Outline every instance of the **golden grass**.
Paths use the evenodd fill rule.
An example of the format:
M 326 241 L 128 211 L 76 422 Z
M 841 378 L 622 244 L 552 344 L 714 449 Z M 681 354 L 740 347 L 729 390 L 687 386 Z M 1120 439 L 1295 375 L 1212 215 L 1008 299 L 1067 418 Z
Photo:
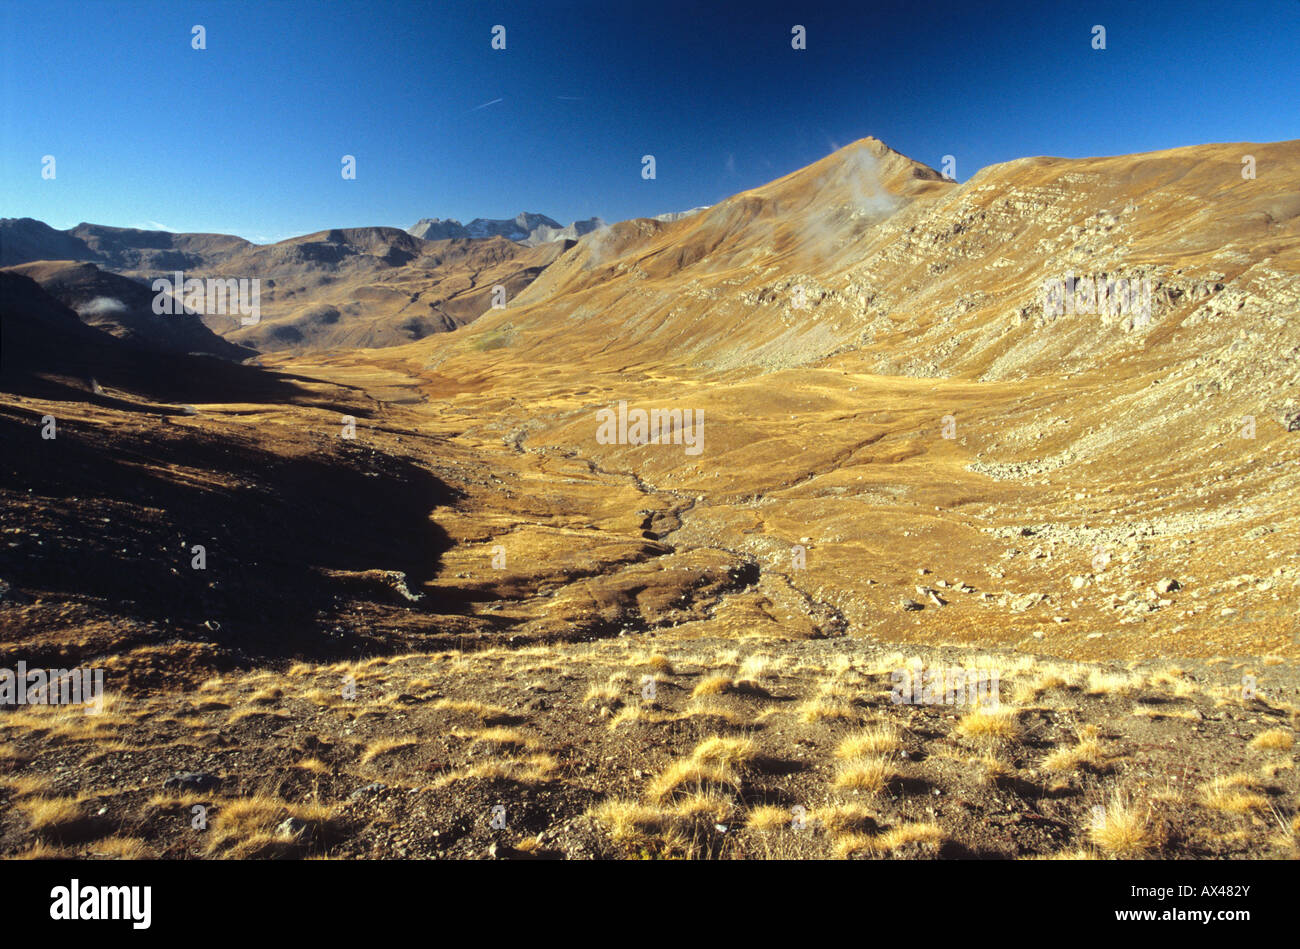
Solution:
M 962 717 L 955 730 L 958 735 L 977 741 L 1014 741 L 1020 737 L 1021 731 L 1017 710 L 1007 706 L 977 707 Z
M 792 813 L 785 808 L 772 805 L 760 805 L 751 809 L 746 816 L 746 826 L 753 829 L 768 832 L 782 829 L 792 826 L 793 820 Z
M 901 749 L 902 743 L 899 730 L 892 725 L 880 724 L 852 733 L 841 741 L 835 752 L 837 758 L 853 758 L 871 754 L 885 754 L 895 752 Z
M 638 802 L 619 799 L 612 799 L 603 802 L 590 811 L 591 816 L 606 827 L 615 842 L 626 844 L 643 844 L 655 837 L 664 834 L 672 825 L 671 816 L 656 808 Z
M 818 809 L 812 813 L 811 818 L 822 825 L 830 835 L 834 837 L 871 832 L 876 829 L 876 814 L 861 804 L 855 803 L 829 805 Z
M 1104 766 L 1105 756 L 1100 742 L 1096 736 L 1096 730 L 1080 732 L 1076 745 L 1057 749 L 1044 759 L 1043 766 L 1046 770 L 1059 773 L 1076 771 L 1082 767 L 1087 767 L 1093 770 L 1099 770 Z
M 824 681 L 818 686 L 818 695 L 821 700 L 833 703 L 834 701 L 849 702 L 857 696 L 859 689 L 851 684 L 837 678 Z
M 672 813 L 677 817 L 692 821 L 704 820 L 713 823 L 724 823 L 730 821 L 736 810 L 736 805 L 730 798 L 715 791 L 689 794 L 676 800 L 672 807 Z
M 930 822 L 900 824 L 878 835 L 854 833 L 840 837 L 835 841 L 834 852 L 837 857 L 846 858 L 859 854 L 882 855 L 912 844 L 936 850 L 945 841 L 945 835 L 937 824 Z
M 14 858 L 20 860 L 42 860 L 65 859 L 71 855 L 62 848 L 41 840 L 34 842 L 24 850 L 17 853 Z
M 371 742 L 362 754 L 360 760 L 362 766 L 368 765 L 377 758 L 384 755 L 417 745 L 418 743 L 415 739 L 407 738 L 383 738 Z
M 690 756 L 694 761 L 726 770 L 741 769 L 754 763 L 759 756 L 758 748 L 753 740 L 746 738 L 734 738 L 713 736 L 699 743 Z
M 813 699 L 799 706 L 799 718 L 802 722 L 811 724 L 821 722 L 850 721 L 861 721 L 861 712 L 856 708 L 846 703 Z
M 768 657 L 760 654 L 751 654 L 740 663 L 736 675 L 737 679 L 756 681 L 763 679 L 768 674 L 773 661 Z
M 1169 719 L 1177 719 L 1193 721 L 1199 720 L 1201 716 L 1195 710 L 1185 710 L 1169 709 L 1158 706 L 1144 705 L 1138 705 L 1133 709 L 1131 714 L 1156 720 Z
M 611 710 L 616 710 L 624 703 L 623 690 L 610 684 L 592 685 L 585 695 L 583 700 L 584 704 L 589 704 L 599 708 L 607 708 Z
M 640 659 L 637 663 L 639 667 L 648 668 L 657 673 L 668 675 L 673 675 L 673 666 L 668 657 L 662 654 L 656 653 Z
M 287 856 L 296 853 L 311 842 L 338 832 L 338 821 L 332 806 L 313 803 L 293 804 L 268 794 L 259 793 L 249 797 L 232 800 L 221 804 L 209 829 L 208 852 L 215 854 L 227 852 L 230 857 Z M 279 826 L 290 817 L 304 825 L 298 836 L 287 836 L 278 830 Z
M 1094 696 L 1124 694 L 1135 690 L 1141 687 L 1143 681 L 1141 676 L 1128 673 L 1108 673 L 1098 669 L 1092 669 L 1089 673 L 1086 689 L 1087 694 Z
M 704 696 L 725 694 L 732 689 L 732 679 L 725 675 L 714 675 L 701 680 L 692 691 L 691 696 L 693 698 Z
M 889 781 L 898 776 L 890 760 L 882 756 L 865 756 L 841 762 L 834 778 L 834 786 L 839 789 L 865 792 L 873 794 L 883 790 Z
M 1129 857 L 1139 856 L 1158 847 L 1162 841 L 1161 836 L 1152 823 L 1150 807 L 1142 808 L 1115 794 L 1105 806 L 1099 817 L 1095 816 L 1089 830 L 1089 840 L 1102 850 L 1113 855 Z
M 497 706 L 476 701 L 466 701 L 443 698 L 433 703 L 431 707 L 437 710 L 449 712 L 456 715 L 463 715 L 477 718 L 486 725 L 509 724 L 516 720 L 506 709 Z
M 454 782 L 474 779 L 488 781 L 506 781 L 527 786 L 542 784 L 553 780 L 557 764 L 553 757 L 543 754 L 535 754 L 523 759 L 510 759 L 502 758 L 481 762 L 456 770 L 434 782 L 434 787 L 444 787 Z
M 29 797 L 18 801 L 18 808 L 23 814 L 32 830 L 42 836 L 60 837 L 76 830 L 84 824 L 86 817 L 82 804 L 74 798 L 61 797 Z
M 1269 809 L 1269 800 L 1264 795 L 1257 793 L 1258 781 L 1253 775 L 1237 774 L 1217 778 L 1203 787 L 1203 803 L 1208 808 L 1229 814 L 1244 815 Z
M 984 784 L 994 785 L 1014 779 L 1018 773 L 1013 764 L 1002 760 L 992 753 L 986 753 L 979 758 L 973 760 L 976 765 L 981 768 L 980 779 Z
M 112 836 L 91 842 L 86 848 L 85 855 L 92 858 L 105 859 L 131 860 L 150 859 L 156 856 L 148 842 L 141 838 L 121 836 Z
M 1044 693 L 1054 689 L 1064 689 L 1072 687 L 1073 683 L 1058 669 L 1052 668 L 1041 671 L 1036 677 L 1029 679 L 1019 679 L 1012 688 L 1012 697 L 1014 702 L 1021 704 L 1032 702 L 1038 699 Z
M 535 747 L 536 742 L 515 729 L 497 726 L 480 732 L 475 737 L 475 742 L 487 745 L 502 751 L 520 752 Z
M 915 844 L 937 848 L 945 839 L 943 832 L 937 824 L 931 822 L 902 823 L 888 830 L 878 838 L 880 845 L 886 852 L 896 850 L 906 845 Z
M 697 699 L 695 706 L 686 710 L 683 716 L 678 717 L 717 719 L 729 725 L 741 726 L 748 724 L 746 719 L 739 713 L 722 705 L 716 704 L 706 699 Z
M 1249 747 L 1257 750 L 1290 751 L 1294 743 L 1293 735 L 1285 729 L 1276 728 L 1262 732 L 1254 737 L 1249 743 Z
M 1260 773 L 1263 778 L 1270 780 L 1277 778 L 1282 772 L 1295 769 L 1295 762 L 1292 758 L 1279 761 L 1273 761 L 1267 762 L 1260 767 Z
M 730 769 L 720 765 L 689 759 L 680 759 L 673 762 L 662 772 L 650 781 L 646 789 L 646 795 L 649 800 L 661 804 L 684 795 L 736 788 L 738 781 L 736 774 Z
M 0 778 L 0 786 L 8 789 L 12 797 L 16 798 L 36 795 L 50 788 L 51 780 L 42 775 L 14 775 Z

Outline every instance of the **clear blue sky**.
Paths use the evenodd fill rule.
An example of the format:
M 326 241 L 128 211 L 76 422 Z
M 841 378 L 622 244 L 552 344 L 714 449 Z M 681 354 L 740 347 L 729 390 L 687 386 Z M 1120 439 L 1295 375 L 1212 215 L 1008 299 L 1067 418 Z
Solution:
M 64 229 L 78 222 L 234 233 L 264 241 L 336 226 L 410 225 L 422 217 L 509 217 L 522 210 L 543 212 L 564 222 L 597 214 L 611 221 L 706 204 L 780 176 L 868 134 L 935 168 L 951 153 L 961 181 L 985 165 L 1028 155 L 1084 156 L 1126 153 L 1214 141 L 1270 141 L 1300 137 L 1300 0 L 1055 0 L 736 4 L 730 12 L 655 0 L 592 3 L 398 2 L 144 2 L 0 0 L 0 216 L 32 216 Z M 806 25 L 808 49 L 791 49 L 791 25 Z M 357 180 L 340 177 L 342 155 L 357 156 Z M 207 50 L 191 50 L 192 25 L 206 26 Z M 506 26 L 506 51 L 489 48 L 494 24 Z M 1107 50 L 1090 47 L 1093 24 L 1107 27 Z M 640 158 L 656 156 L 657 180 L 642 180 Z M 55 155 L 57 179 L 41 180 L 41 158 Z

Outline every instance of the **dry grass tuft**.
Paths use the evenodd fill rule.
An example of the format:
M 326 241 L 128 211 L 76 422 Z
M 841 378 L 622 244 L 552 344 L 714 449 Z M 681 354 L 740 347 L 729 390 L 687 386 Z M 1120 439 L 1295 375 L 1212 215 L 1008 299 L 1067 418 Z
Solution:
M 711 792 L 736 789 L 738 782 L 737 774 L 728 767 L 689 759 L 680 759 L 670 764 L 666 769 L 650 781 L 646 789 L 647 799 L 661 804 L 681 796 L 691 794 L 707 794 Z
M 693 698 L 712 695 L 720 695 L 731 691 L 733 684 L 732 679 L 725 675 L 713 675 L 702 680 L 696 685 L 691 694 Z
M 897 728 L 887 724 L 881 724 L 851 734 L 842 740 L 835 752 L 837 758 L 853 758 L 871 754 L 886 754 L 899 751 L 902 745 L 901 736 Z
M 553 780 L 557 764 L 550 755 L 536 754 L 524 759 L 510 759 L 502 758 L 476 763 L 465 768 L 455 770 L 434 782 L 434 787 L 442 788 L 456 781 L 475 779 L 486 781 L 507 781 L 526 786 L 542 784 Z
M 800 721 L 811 724 L 821 722 L 852 721 L 861 721 L 861 712 L 853 706 L 846 703 L 817 699 L 813 699 L 800 706 L 799 711 Z
M 1249 747 L 1257 750 L 1290 751 L 1294 743 L 1293 735 L 1285 729 L 1275 728 L 1263 732 L 1255 736 L 1249 743 Z
M 898 776 L 890 760 L 882 756 L 866 756 L 842 762 L 837 770 L 833 785 L 837 788 L 844 790 L 862 791 L 873 794 L 883 790 L 890 780 Z
M 1014 741 L 1020 737 L 1021 731 L 1017 710 L 1007 706 L 996 706 L 992 707 L 979 707 L 964 715 L 956 727 L 956 733 L 964 737 L 977 741 Z
M 750 810 L 746 817 L 746 826 L 753 829 L 763 831 L 771 831 L 780 830 L 791 826 L 794 819 L 791 812 L 784 808 L 772 805 L 760 805 Z
M 80 802 L 75 799 L 66 797 L 47 797 L 38 796 L 22 799 L 18 804 L 18 808 L 23 814 L 32 830 L 43 837 L 63 838 L 77 833 L 85 826 L 86 816 Z
M 835 838 L 850 835 L 874 832 L 877 828 L 876 814 L 859 803 L 848 803 L 827 806 L 814 811 L 811 817 L 823 826 L 830 835 Z
M 733 738 L 713 736 L 698 744 L 691 756 L 694 761 L 726 770 L 742 769 L 754 763 L 759 758 L 759 751 L 754 741 L 747 738 Z
M 1114 794 L 1099 816 L 1095 816 L 1089 830 L 1089 839 L 1105 852 L 1119 856 L 1139 856 L 1159 847 L 1162 840 L 1161 836 L 1152 824 L 1150 807 L 1143 809 Z
M 113 836 L 94 841 L 86 847 L 85 856 L 100 859 L 137 860 L 154 858 L 156 855 L 145 839 L 122 836 Z
M 1097 771 L 1104 767 L 1105 757 L 1101 744 L 1096 735 L 1096 729 L 1082 731 L 1078 736 L 1078 741 L 1074 746 L 1058 749 L 1047 756 L 1043 763 L 1045 769 L 1052 772 L 1072 772 L 1084 767 Z
M 373 762 L 376 758 L 417 745 L 419 743 L 415 739 L 407 738 L 384 738 L 373 741 L 365 750 L 360 759 L 360 765 L 365 766 Z
M 1235 774 L 1214 779 L 1203 788 L 1203 803 L 1210 809 L 1230 814 L 1243 815 L 1267 810 L 1269 806 L 1268 798 L 1257 792 L 1259 786 L 1258 781 L 1252 774 Z

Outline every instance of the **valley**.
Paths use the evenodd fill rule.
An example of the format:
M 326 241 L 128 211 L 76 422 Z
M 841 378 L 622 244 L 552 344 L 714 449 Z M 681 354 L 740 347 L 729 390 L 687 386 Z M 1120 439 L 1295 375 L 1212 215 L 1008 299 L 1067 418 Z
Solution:
M 336 329 L 306 345 L 263 346 L 264 336 L 208 322 L 225 340 L 259 349 L 254 366 L 176 355 L 172 370 L 94 337 L 29 278 L 62 270 L 15 262 L 5 348 L 22 356 L 0 399 L 4 651 L 33 663 L 103 667 L 109 691 L 103 713 L 34 705 L 2 715 L 0 848 L 9 856 L 630 858 L 635 857 L 1295 857 L 1300 824 L 1293 738 L 1299 718 L 1300 436 L 1295 430 L 1300 268 L 1299 143 L 1248 146 L 1276 179 L 1244 182 L 1231 144 L 1106 159 L 1024 159 L 984 170 L 962 186 L 868 138 L 797 172 L 676 221 L 640 219 L 528 249 L 493 236 L 472 247 L 354 231 L 302 240 L 370 248 L 344 267 L 403 292 L 432 278 L 410 262 L 457 252 L 527 275 L 499 310 L 472 296 L 497 277 L 471 278 L 464 324 L 417 338 L 361 330 L 371 297 L 340 307 Z M 1073 273 L 1151 280 L 1151 322 L 1081 305 L 1044 317 L 1044 293 Z M 996 707 L 897 701 L 898 673 L 912 667 L 998 674 Z M 705 439 L 637 443 L 619 408 L 681 412 Z M 286 248 L 308 307 L 339 284 Z M 413 256 L 398 268 L 374 263 L 409 239 Z M 205 546 L 206 568 L 191 568 L 192 545 Z

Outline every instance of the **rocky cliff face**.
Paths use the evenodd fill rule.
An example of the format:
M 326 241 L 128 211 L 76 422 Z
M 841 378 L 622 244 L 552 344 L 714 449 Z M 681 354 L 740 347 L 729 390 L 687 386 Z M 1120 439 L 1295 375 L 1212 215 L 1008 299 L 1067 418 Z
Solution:
M 574 240 L 604 225 L 602 219 L 595 217 L 563 226 L 546 215 L 522 212 L 512 219 L 494 219 L 476 218 L 467 225 L 452 219 L 425 218 L 407 230 L 410 235 L 428 240 L 461 239 L 481 240 L 498 236 L 528 246 L 560 240 Z

